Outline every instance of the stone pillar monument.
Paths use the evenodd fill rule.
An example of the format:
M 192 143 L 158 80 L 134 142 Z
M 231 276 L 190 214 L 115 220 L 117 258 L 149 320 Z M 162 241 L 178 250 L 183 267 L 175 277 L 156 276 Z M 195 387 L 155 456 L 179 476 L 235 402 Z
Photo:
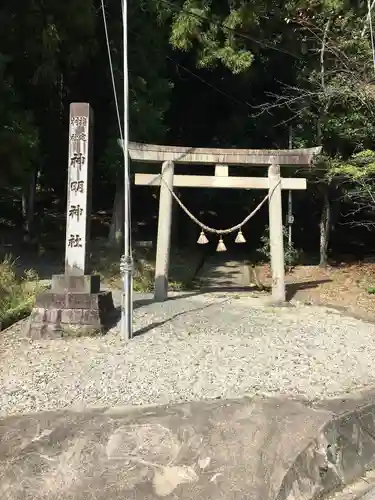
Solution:
M 93 158 L 93 113 L 88 103 L 72 103 L 70 109 L 69 142 L 67 197 L 66 239 L 65 248 L 65 274 L 53 276 L 52 289 L 58 292 L 69 288 L 78 292 L 95 293 L 99 292 L 99 277 L 88 274 L 88 263 L 90 232 L 92 168 Z
M 67 212 L 66 231 L 65 272 L 66 276 L 84 276 L 87 269 L 88 244 L 90 235 L 91 189 L 93 154 L 92 140 L 93 130 L 93 114 L 89 105 L 84 103 L 71 104 L 70 116 L 69 143 L 67 198 Z
M 105 327 L 110 315 L 114 310 L 111 292 L 100 292 L 100 277 L 89 274 L 88 263 L 90 232 L 91 204 L 91 188 L 93 153 L 93 113 L 88 103 L 72 103 L 70 107 L 68 171 L 67 196 L 65 262 L 65 274 L 52 276 L 52 284 L 51 291 L 39 295 L 29 320 L 28 333 L 32 338 L 53 337 L 100 333 Z

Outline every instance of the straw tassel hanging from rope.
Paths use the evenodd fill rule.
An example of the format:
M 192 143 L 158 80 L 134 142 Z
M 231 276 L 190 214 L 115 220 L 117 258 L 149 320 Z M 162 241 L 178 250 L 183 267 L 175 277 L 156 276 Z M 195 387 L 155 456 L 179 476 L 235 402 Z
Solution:
M 238 233 L 235 239 L 235 243 L 240 244 L 246 243 L 246 241 L 245 237 L 244 237 L 241 229 L 239 229 Z
M 216 250 L 218 252 L 225 252 L 227 249 L 223 240 L 222 236 L 220 236 L 218 244 Z
M 203 230 L 202 230 L 199 237 L 197 241 L 198 244 L 207 244 L 209 241 L 206 236 Z
M 243 234 L 241 229 L 240 228 L 235 239 L 235 243 L 238 244 L 242 244 L 246 243 L 246 240 Z M 199 237 L 197 241 L 198 244 L 202 244 L 202 245 L 210 243 L 205 233 L 202 229 Z M 227 249 L 223 240 L 223 238 L 220 234 L 219 240 L 216 251 L 219 252 L 223 252 L 227 250 Z

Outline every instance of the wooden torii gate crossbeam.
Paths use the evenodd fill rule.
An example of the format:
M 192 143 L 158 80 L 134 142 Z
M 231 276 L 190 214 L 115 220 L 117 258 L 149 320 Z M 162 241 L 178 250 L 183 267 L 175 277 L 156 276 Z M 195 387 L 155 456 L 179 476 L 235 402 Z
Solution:
M 168 294 L 168 275 L 172 217 L 173 187 L 256 189 L 269 189 L 269 218 L 272 277 L 272 297 L 275 302 L 284 302 L 286 298 L 285 289 L 284 254 L 281 190 L 306 190 L 306 178 L 280 178 L 280 166 L 310 166 L 314 156 L 320 153 L 321 147 L 302 149 L 280 150 L 221 149 L 213 148 L 195 148 L 142 144 L 133 142 L 129 144 L 129 156 L 134 161 L 144 163 L 162 163 L 161 175 L 136 173 L 135 178 L 135 185 L 160 186 L 160 192 L 155 279 L 155 301 L 166 301 Z M 186 164 L 208 164 L 215 165 L 215 176 L 187 175 L 174 175 L 174 167 L 175 163 Z M 259 167 L 268 166 L 268 177 L 238 177 L 229 175 L 229 165 Z

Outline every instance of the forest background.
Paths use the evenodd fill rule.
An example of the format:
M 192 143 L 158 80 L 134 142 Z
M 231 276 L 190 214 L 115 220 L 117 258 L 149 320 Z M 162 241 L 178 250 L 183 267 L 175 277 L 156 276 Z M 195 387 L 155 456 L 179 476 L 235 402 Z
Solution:
M 375 66 L 371 11 L 375 2 L 348 0 L 250 0 L 130 0 L 128 18 L 130 95 L 130 141 L 200 147 L 245 148 L 299 148 L 323 145 L 323 151 L 310 170 L 284 168 L 283 176 L 307 176 L 309 190 L 293 195 L 293 244 L 295 264 L 326 266 L 361 262 L 361 268 L 372 259 L 375 225 Z M 117 143 L 119 132 L 103 20 L 103 6 L 100 0 L 25 0 L 21 2 L 3 0 L 0 10 L 0 242 L 2 254 L 13 254 L 3 261 L 2 310 L 14 309 L 20 300 L 9 301 L 9 291 L 19 297 L 12 284 L 19 274 L 12 260 L 18 257 L 21 268 L 32 267 L 45 276 L 64 256 L 69 103 L 90 102 L 95 114 L 92 238 L 93 266 L 116 275 L 121 248 L 123 221 L 123 157 Z M 181 190 L 182 201 L 205 222 L 220 228 L 239 222 L 262 199 L 262 192 L 233 190 L 224 197 L 221 190 Z M 158 201 L 158 192 L 148 188 L 132 187 L 133 239 L 155 241 Z M 104 5 L 119 106 L 122 117 L 122 26 L 121 1 L 105 0 Z M 267 254 L 267 210 L 263 211 L 245 228 L 248 256 Z M 174 251 L 187 268 L 186 249 L 196 248 L 195 233 L 182 213 L 174 230 Z M 138 272 L 138 287 L 151 287 L 152 257 Z M 366 293 L 372 293 L 372 284 L 366 281 Z M 39 259 L 52 264 L 40 269 Z M 287 196 L 285 192 L 284 217 L 286 221 Z M 373 277 L 372 268 L 366 267 L 366 273 Z M 203 166 L 191 167 L 206 172 Z M 246 175 L 255 175 L 249 168 Z

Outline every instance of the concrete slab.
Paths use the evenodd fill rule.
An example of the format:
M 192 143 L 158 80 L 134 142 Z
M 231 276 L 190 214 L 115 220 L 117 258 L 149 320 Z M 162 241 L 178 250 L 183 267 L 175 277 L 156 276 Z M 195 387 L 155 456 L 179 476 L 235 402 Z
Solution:
M 374 465 L 375 451 L 375 403 L 370 394 L 334 402 L 310 402 L 275 398 L 245 398 L 238 400 L 214 400 L 160 407 L 104 409 L 92 409 L 81 412 L 61 411 L 10 417 L 0 420 L 0 490 L 2 500 L 74 499 L 151 500 L 162 498 L 192 500 L 276 500 L 309 499 L 343 486 Z

